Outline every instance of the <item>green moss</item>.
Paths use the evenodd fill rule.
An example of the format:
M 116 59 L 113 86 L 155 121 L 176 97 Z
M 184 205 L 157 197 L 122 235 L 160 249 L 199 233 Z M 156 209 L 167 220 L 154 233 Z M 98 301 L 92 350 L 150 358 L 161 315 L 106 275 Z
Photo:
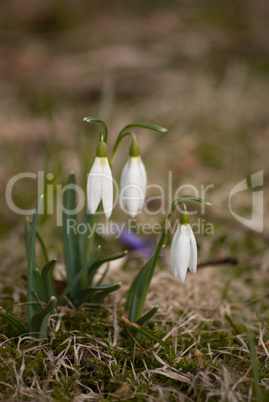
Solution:
M 119 391 L 127 382 L 127 393 L 132 396 L 132 400 L 146 401 L 148 396 L 158 397 L 158 389 L 162 390 L 165 400 L 175 401 L 187 394 L 195 400 L 207 400 L 209 392 L 221 388 L 223 366 L 230 370 L 236 370 L 236 379 L 245 376 L 251 364 L 248 353 L 239 359 L 236 352 L 239 346 L 236 342 L 236 332 L 240 331 L 236 316 L 230 315 L 224 329 L 222 321 L 216 320 L 200 323 L 198 329 L 189 336 L 187 332 L 178 334 L 176 356 L 169 370 L 188 376 L 193 386 L 153 372 L 163 367 L 152 352 L 156 343 L 144 336 L 139 341 L 147 352 L 146 356 L 137 346 L 134 352 L 134 344 L 127 338 L 119 336 L 117 345 L 113 346 L 113 322 L 106 309 L 101 309 L 81 310 L 62 316 L 62 324 L 57 332 L 51 331 L 50 337 L 43 341 L 26 340 L 21 342 L 18 349 L 18 339 L 8 341 L 3 334 L 0 339 L 5 345 L 0 350 L 2 364 L 0 370 L 0 398 L 4 400 L 12 397 L 11 389 L 6 384 L 16 387 L 16 377 L 15 372 L 19 373 L 24 362 L 25 367 L 22 376 L 22 383 L 25 389 L 32 390 L 35 399 L 38 399 L 38 390 L 33 383 L 34 378 L 41 388 L 44 383 L 54 400 L 70 401 L 77 395 L 86 392 L 89 388 L 105 400 L 116 400 Z M 151 320 L 150 329 L 161 338 L 169 332 L 173 326 L 172 322 L 163 323 L 162 317 Z M 261 379 L 269 377 L 269 370 L 265 357 L 259 357 L 259 374 Z M 253 385 L 252 373 L 248 373 L 246 380 L 237 387 L 243 394 L 247 394 L 249 387 Z M 201 368 L 194 354 L 196 348 L 202 352 L 203 369 Z M 160 347 L 157 355 L 168 364 L 167 352 Z M 189 348 L 189 353 L 180 358 L 182 350 Z M 146 367 L 150 372 L 147 382 L 145 379 Z M 212 356 L 208 356 L 208 343 L 212 351 Z M 183 319 L 186 312 L 179 312 Z M 227 350 L 235 352 L 227 354 Z

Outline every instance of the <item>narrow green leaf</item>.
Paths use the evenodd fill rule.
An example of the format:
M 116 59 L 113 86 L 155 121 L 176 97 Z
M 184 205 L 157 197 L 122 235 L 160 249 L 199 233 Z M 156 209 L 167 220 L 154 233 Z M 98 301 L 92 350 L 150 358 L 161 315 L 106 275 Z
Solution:
M 136 323 L 137 324 L 141 326 L 146 326 L 147 324 L 150 320 L 155 314 L 158 310 L 159 306 L 157 305 L 156 305 L 149 311 L 137 320 Z
M 121 283 L 119 283 L 114 285 L 113 285 L 105 290 L 102 291 L 97 293 L 93 296 L 92 302 L 98 304 L 102 304 L 104 300 L 104 299 L 108 294 L 113 292 L 121 288 Z
M 127 253 L 126 249 L 125 251 L 115 255 L 101 259 L 97 261 L 93 264 L 92 265 L 91 269 L 89 270 L 88 277 L 87 281 L 89 285 L 91 284 L 93 280 L 96 273 L 102 264 L 107 263 L 111 261 L 119 259 L 124 257 Z
M 131 308 L 133 297 L 137 282 L 138 282 L 139 274 L 139 272 L 131 284 L 128 290 L 126 300 L 125 306 L 126 310 L 131 310 Z M 130 319 L 130 316 L 129 317 Z
M 41 236 L 37 230 L 36 231 L 36 237 L 40 244 L 41 248 L 41 249 L 43 253 L 45 261 L 47 262 L 49 261 L 48 256 L 48 255 L 45 244 L 44 243 Z M 31 221 L 27 219 L 28 223 L 31 225 L 32 225 L 32 221 Z M 27 231 L 27 228 L 26 229 Z
M 33 316 L 39 311 L 40 307 L 38 303 L 37 292 L 38 291 L 37 286 L 37 281 L 35 273 L 36 267 L 36 255 L 35 244 L 37 227 L 38 219 L 38 214 L 39 208 L 43 199 L 43 196 L 41 196 L 36 207 L 33 217 L 30 232 L 28 237 L 27 233 L 26 235 L 28 239 L 27 241 L 28 271 L 28 290 L 27 297 L 28 305 L 27 303 L 28 321 L 28 326 L 30 326 L 30 323 Z
M 25 245 L 26 249 L 27 259 L 28 261 L 29 255 L 28 257 L 29 245 L 29 234 L 28 225 L 29 221 L 28 216 L 25 220 L 25 222 L 24 229 L 25 229 L 24 233 Z
M 79 245 L 79 239 L 77 231 L 77 225 L 76 202 L 75 179 L 74 173 L 71 173 L 68 179 L 64 195 L 63 204 L 63 238 L 64 258 L 66 267 L 67 277 L 68 284 L 73 283 L 73 281 L 76 276 L 81 269 L 81 265 Z M 71 297 L 74 298 L 77 293 L 79 289 L 79 285 L 76 281 L 76 283 L 70 290 Z M 69 222 L 72 222 L 72 228 L 70 228 Z
M 41 247 L 42 253 L 43 251 L 44 258 L 47 264 L 49 261 L 48 254 L 46 248 L 46 247 L 43 241 L 41 236 L 37 230 L 36 235 L 37 239 L 39 242 Z
M 87 263 L 77 274 L 73 279 L 72 281 L 68 283 L 68 284 L 58 299 L 58 305 L 60 304 L 63 299 L 74 287 L 80 280 L 82 276 L 92 265 L 95 261 L 100 252 L 101 248 L 101 246 L 98 246 L 97 250 L 95 252 L 91 257 Z M 77 293 L 75 293 L 75 298 L 73 299 L 72 297 L 72 301 L 75 303 L 79 296 L 79 289 Z
M 46 300 L 44 301 L 48 302 L 50 300 L 51 296 L 56 296 L 55 286 L 54 282 L 53 273 L 57 260 L 58 259 L 54 259 L 50 261 L 43 267 L 41 274 L 42 275 L 42 279 L 46 295 Z
M 109 264 L 107 264 L 105 271 L 103 273 L 97 283 L 97 286 L 100 286 L 102 283 L 109 269 Z
M 2 317 L 11 323 L 18 331 L 20 335 L 28 333 L 27 332 L 27 330 L 20 321 L 19 321 L 10 315 L 6 313 L 2 312 L 0 312 L 0 317 Z
M 90 230 L 82 231 L 79 236 L 80 256 L 81 262 L 85 265 L 89 258 L 90 257 L 91 247 L 94 237 L 95 214 L 90 214 L 87 210 L 87 205 L 86 207 L 83 215 L 82 222 L 82 227 L 86 227 Z
M 108 285 L 100 285 L 98 286 L 85 288 L 81 290 L 80 294 L 80 298 L 81 302 L 85 302 L 87 301 L 89 302 L 101 304 L 106 296 L 110 293 L 115 291 L 119 289 L 121 287 L 121 283 L 116 283 L 118 284 Z
M 142 334 L 157 342 L 165 348 L 169 355 L 170 358 L 171 351 L 171 347 L 167 343 L 157 336 L 154 333 L 135 323 L 131 322 L 124 317 L 123 316 L 121 317 L 125 324 L 136 330 Z
M 158 305 L 156 305 L 149 311 L 137 320 L 136 323 L 137 324 L 141 326 L 146 327 L 146 326 L 150 320 L 154 315 L 157 311 L 158 309 Z M 133 327 L 130 331 L 130 332 L 134 337 L 138 339 L 141 338 L 141 332 L 140 334 L 138 333 L 137 335 L 137 332 Z
M 52 310 L 56 307 L 56 303 L 57 301 L 56 297 L 52 296 L 49 302 L 41 311 L 37 313 L 33 316 L 30 324 L 29 333 L 36 334 L 38 335 L 38 338 L 45 338 L 47 335 L 47 329 L 49 316 Z
M 131 294 L 129 303 L 130 307 L 129 318 L 131 322 L 135 322 L 141 317 L 146 298 L 151 281 L 157 261 L 158 256 L 157 249 L 140 271 L 135 279 L 134 286 L 130 288 Z
M 36 280 L 37 287 L 36 291 L 36 295 L 39 301 L 44 302 L 46 302 L 46 294 L 44 286 L 42 279 L 41 274 L 38 268 L 37 267 L 34 273 Z
M 262 402 L 263 400 L 262 391 L 260 386 L 259 369 L 257 355 L 255 349 L 253 334 L 252 330 L 248 330 L 247 335 L 248 335 L 249 345 L 250 355 L 252 366 L 253 375 L 255 391 L 256 401 L 258 402 Z

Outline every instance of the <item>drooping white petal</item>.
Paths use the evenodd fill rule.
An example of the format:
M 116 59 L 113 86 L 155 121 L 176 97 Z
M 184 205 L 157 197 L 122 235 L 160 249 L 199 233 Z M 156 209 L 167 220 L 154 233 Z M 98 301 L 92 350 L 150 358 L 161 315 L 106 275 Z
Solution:
M 140 175 L 140 182 L 141 188 L 144 194 L 144 198 L 141 207 L 142 208 L 145 198 L 146 194 L 147 178 L 146 170 L 143 162 L 141 158 L 139 156 L 138 165 L 139 163 Z
M 129 166 L 130 162 L 131 164 L 130 157 L 125 164 L 123 169 L 122 172 L 120 182 L 120 204 L 121 208 L 124 203 L 124 200 L 122 192 L 123 189 L 127 186 L 128 182 L 129 175 L 128 177 Z
M 145 168 L 141 159 L 138 155 L 137 157 L 130 157 L 125 165 L 121 176 L 120 205 L 123 210 L 126 208 L 129 214 L 133 217 L 136 215 L 139 210 L 141 210 L 145 199 L 146 187 L 147 180 Z
M 103 174 L 103 170 L 100 157 L 96 157 L 94 161 L 94 163 L 89 174 L 87 184 L 87 194 L 88 208 L 91 214 L 95 213 L 101 200 L 102 196 L 102 186 Z
M 175 256 L 177 241 L 179 234 L 179 230 L 177 229 L 173 237 L 171 245 L 170 256 L 170 260 L 172 273 L 175 277 L 178 276 L 178 272 L 176 268 Z
M 179 225 L 179 236 L 178 236 L 175 248 L 175 260 L 176 266 L 178 273 L 178 275 L 182 283 L 184 282 L 189 264 L 191 251 L 190 238 L 188 225 Z
M 191 249 L 189 267 L 190 271 L 194 274 L 196 273 L 197 269 L 197 246 L 195 237 L 191 228 L 190 226 L 190 235 Z
M 108 219 L 111 215 L 113 207 L 113 180 L 111 170 L 107 158 L 100 158 L 104 160 L 101 161 L 103 168 L 102 189 L 102 199 L 103 207 L 105 214 L 107 218 Z

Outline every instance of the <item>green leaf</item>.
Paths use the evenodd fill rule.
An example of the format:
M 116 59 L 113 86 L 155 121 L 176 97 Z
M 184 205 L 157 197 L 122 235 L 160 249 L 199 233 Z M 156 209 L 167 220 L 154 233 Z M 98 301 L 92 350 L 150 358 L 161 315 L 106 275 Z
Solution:
M 141 326 L 146 326 L 147 324 L 150 320 L 155 314 L 158 310 L 159 306 L 157 305 L 156 305 L 149 311 L 137 320 L 136 323 L 137 324 Z
M 127 253 L 126 249 L 125 251 L 115 255 L 101 259 L 95 262 L 92 266 L 88 274 L 88 284 L 90 285 L 92 282 L 97 271 L 100 267 L 102 264 L 107 263 L 111 261 L 119 259 L 124 257 Z
M 37 239 L 39 242 L 41 247 L 42 253 L 43 251 L 44 258 L 47 264 L 49 261 L 48 254 L 44 243 L 41 236 L 37 230 L 36 235 Z
M 91 228 L 91 235 L 89 238 L 89 231 L 82 231 L 79 236 L 80 255 L 80 259 L 84 265 L 88 260 L 90 255 L 91 250 L 91 246 L 94 238 L 94 234 L 95 214 L 90 214 L 87 209 L 87 205 L 86 207 L 83 216 L 82 222 L 82 226 L 84 227 Z
M 151 281 L 157 261 L 159 255 L 156 250 L 154 254 L 150 258 L 144 266 L 139 272 L 133 283 L 130 288 L 130 294 L 128 297 L 128 303 L 130 310 L 129 315 L 129 319 L 131 322 L 135 322 L 141 317 L 146 298 Z
M 47 329 L 49 316 L 51 312 L 56 306 L 56 304 L 57 300 L 55 296 L 52 296 L 49 302 L 41 311 L 37 313 L 32 317 L 29 329 L 29 333 L 34 334 L 32 333 L 38 334 L 38 338 L 45 338 L 47 335 Z
M 125 325 L 127 325 L 134 329 L 140 333 L 157 342 L 165 348 L 169 355 L 170 360 L 172 360 L 172 350 L 170 345 L 157 336 L 152 332 L 137 324 L 129 321 L 126 317 L 123 316 L 121 317 Z
M 54 282 L 53 273 L 57 260 L 58 259 L 54 259 L 50 261 L 43 267 L 41 274 L 44 287 L 45 291 L 46 297 L 45 301 L 47 302 L 50 300 L 51 296 L 56 296 L 55 286 Z
M 46 302 L 46 294 L 42 279 L 41 274 L 38 268 L 37 267 L 34 273 L 36 280 L 37 286 L 37 290 L 36 295 L 39 301 L 44 302 Z
M 80 295 L 80 299 L 81 303 L 84 302 L 88 301 L 89 302 L 101 304 L 106 296 L 110 293 L 115 291 L 119 289 L 121 287 L 121 283 L 116 283 L 118 284 L 106 285 L 101 285 L 93 287 L 88 287 L 81 290 Z
M 43 196 L 41 196 L 36 207 L 35 212 L 33 216 L 31 227 L 29 235 L 28 234 L 28 230 L 26 230 L 26 237 L 28 264 L 28 286 L 27 299 L 28 325 L 30 325 L 31 320 L 34 315 L 40 310 L 40 305 L 36 302 L 38 302 L 37 294 L 38 290 L 37 285 L 37 278 L 35 274 L 36 266 L 36 255 L 35 244 L 37 227 L 38 219 L 38 214 L 39 208 L 43 199 Z
M 104 299 L 108 294 L 113 292 L 121 288 L 121 283 L 117 283 L 119 284 L 111 285 L 107 285 L 107 288 L 104 290 L 97 293 L 93 296 L 92 303 L 101 304 L 102 304 Z
M 136 323 L 137 324 L 141 326 L 146 327 L 146 326 L 150 320 L 158 310 L 158 305 L 156 305 L 149 311 L 137 320 Z M 141 338 L 141 333 L 139 334 L 137 334 L 137 332 L 133 327 L 130 332 L 133 336 L 138 339 Z
M 68 283 L 68 284 L 58 299 L 58 305 L 60 304 L 63 299 L 74 287 L 80 280 L 82 276 L 92 265 L 95 261 L 100 252 L 101 248 L 101 246 L 98 246 L 97 250 L 95 252 L 91 257 L 87 263 L 77 274 L 73 279 L 72 281 Z M 72 301 L 76 304 L 79 294 L 79 288 L 76 294 L 75 292 L 74 299 L 72 297 Z
M 103 273 L 97 283 L 97 286 L 100 286 L 102 283 L 109 269 L 109 263 L 108 263 Z
M 27 257 L 27 262 L 29 257 L 29 255 L 28 257 L 29 243 L 29 233 L 28 226 L 29 220 L 26 216 L 24 228 L 25 230 L 24 235 L 26 251 Z
M 258 402 L 263 402 L 263 397 L 262 390 L 260 384 L 259 368 L 259 364 L 255 348 L 253 333 L 250 329 L 247 332 L 249 344 L 249 348 L 251 361 L 252 367 L 253 376 L 256 400 Z
M 40 244 L 41 248 L 41 249 L 43 253 L 45 261 L 47 262 L 49 261 L 48 256 L 48 254 L 44 243 L 41 236 L 37 230 L 36 231 L 36 237 Z M 31 225 L 32 225 L 32 221 L 30 221 L 27 217 L 26 222 L 27 224 L 27 222 Z M 25 237 L 27 236 L 26 231 L 28 234 L 28 229 L 26 225 L 25 230 Z M 25 242 L 26 243 L 27 243 L 26 239 Z
M 68 179 L 65 191 L 63 202 L 63 238 L 64 258 L 66 267 L 67 277 L 68 284 L 73 283 L 73 281 L 76 276 L 81 269 L 81 265 L 79 245 L 79 239 L 77 231 L 77 216 L 75 212 L 76 208 L 75 174 L 71 173 Z M 70 290 L 70 293 L 72 300 L 78 292 L 79 288 L 79 283 L 76 282 Z M 69 226 L 69 220 L 72 220 L 72 223 L 75 223 L 75 228 L 71 230 Z
M 13 325 L 18 331 L 20 335 L 28 333 L 27 332 L 27 330 L 20 321 L 19 321 L 10 315 L 6 313 L 2 312 L 0 312 L 0 317 L 2 317 Z

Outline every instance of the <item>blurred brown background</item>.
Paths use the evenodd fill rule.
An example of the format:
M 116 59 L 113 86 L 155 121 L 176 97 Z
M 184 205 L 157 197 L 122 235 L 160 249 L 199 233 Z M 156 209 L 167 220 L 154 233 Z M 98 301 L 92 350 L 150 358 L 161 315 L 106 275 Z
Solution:
M 11 239 L 23 231 L 23 218 L 10 211 L 3 197 L 8 182 L 16 173 L 44 171 L 53 172 L 55 184 L 64 183 L 70 171 L 74 170 L 81 185 L 85 182 L 85 175 L 91 166 L 97 141 L 95 128 L 83 123 L 83 116 L 93 116 L 105 119 L 109 128 L 109 144 L 111 145 L 120 129 L 131 122 L 148 122 L 166 127 L 169 131 L 164 135 L 141 130 L 137 130 L 142 155 L 148 170 L 148 182 L 167 187 L 169 169 L 173 174 L 173 189 L 190 183 L 200 189 L 201 185 L 215 185 L 206 195 L 214 205 L 207 218 L 218 225 L 229 224 L 244 232 L 246 228 L 235 222 L 228 209 L 229 192 L 237 182 L 260 170 L 264 170 L 265 191 L 267 178 L 269 127 L 269 43 L 268 4 L 265 0 L 219 1 L 149 1 L 25 0 L 2 0 L 0 16 L 0 145 L 1 165 L 0 172 L 2 201 L 0 214 L 1 234 L 9 240 L 1 245 L 6 256 Z M 28 179 L 14 185 L 14 201 L 22 208 L 32 208 L 37 198 L 36 181 Z M 251 213 L 251 191 L 241 197 L 237 212 L 247 216 Z M 113 171 L 118 180 L 128 147 L 127 139 L 118 154 Z M 225 244 L 226 252 L 234 243 L 234 231 Z M 260 236 L 266 240 L 264 231 Z

